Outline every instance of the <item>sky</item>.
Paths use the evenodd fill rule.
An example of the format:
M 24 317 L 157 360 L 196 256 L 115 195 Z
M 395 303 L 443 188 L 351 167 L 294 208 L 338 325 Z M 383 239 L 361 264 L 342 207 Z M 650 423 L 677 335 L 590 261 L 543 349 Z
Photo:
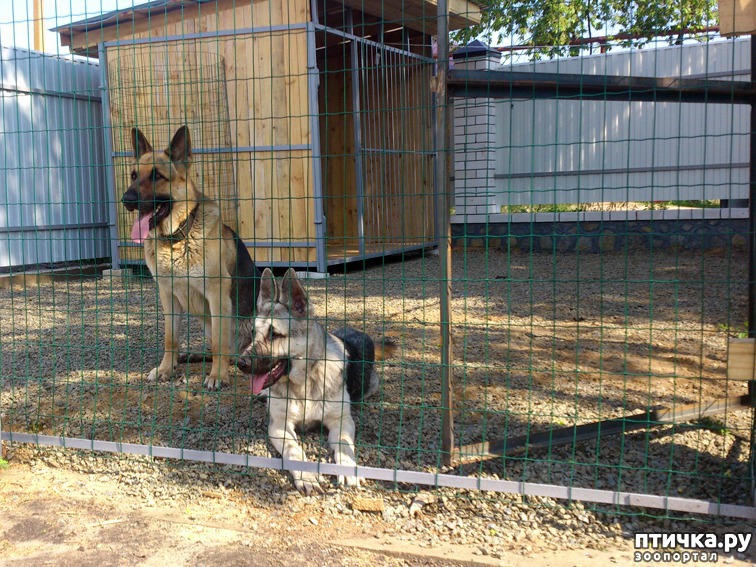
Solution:
M 113 10 L 126 8 L 144 3 L 149 0 L 44 0 L 43 4 L 45 36 L 45 52 L 62 55 L 68 53 L 68 49 L 60 47 L 58 34 L 48 30 L 75 21 L 99 15 Z M 33 0 L 0 0 L 0 45 L 27 48 L 33 48 Z

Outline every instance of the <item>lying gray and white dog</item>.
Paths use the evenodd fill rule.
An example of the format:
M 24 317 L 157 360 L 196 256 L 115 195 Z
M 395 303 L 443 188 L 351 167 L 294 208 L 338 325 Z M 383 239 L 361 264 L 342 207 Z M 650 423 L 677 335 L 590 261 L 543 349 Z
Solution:
M 374 368 L 374 361 L 390 356 L 396 347 L 387 341 L 376 347 L 367 334 L 348 328 L 329 334 L 322 325 L 313 319 L 313 310 L 306 293 L 293 270 L 289 268 L 279 285 L 269 268 L 265 269 L 261 277 L 254 328 L 254 339 L 238 358 L 238 368 L 251 376 L 251 389 L 255 395 L 267 390 L 269 421 L 268 436 L 277 451 L 286 459 L 307 460 L 296 433 L 321 423 L 329 429 L 328 441 L 337 464 L 356 466 L 354 447 L 355 427 L 349 403 L 362 401 L 379 389 L 379 378 Z M 313 472 L 292 472 L 296 488 L 302 493 L 323 492 L 320 476 Z M 339 476 L 338 483 L 359 487 L 359 478 L 355 476 Z

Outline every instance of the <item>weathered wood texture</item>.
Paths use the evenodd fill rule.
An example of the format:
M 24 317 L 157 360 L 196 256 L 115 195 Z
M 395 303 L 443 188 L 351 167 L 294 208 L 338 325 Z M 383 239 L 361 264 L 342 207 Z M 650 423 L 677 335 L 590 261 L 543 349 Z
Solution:
M 308 97 L 306 31 L 302 29 L 184 40 L 180 36 L 193 33 L 301 23 L 308 20 L 308 2 L 298 0 L 288 3 L 267 2 L 210 13 L 173 22 L 152 21 L 149 29 L 133 33 L 127 27 L 117 39 L 174 38 L 147 44 L 128 44 L 108 47 L 109 87 L 117 96 L 120 88 L 131 94 L 130 103 L 118 105 L 130 97 L 111 96 L 114 152 L 131 152 L 128 130 L 136 124 L 158 147 L 167 144 L 173 131 L 186 122 L 193 137 L 195 180 L 203 191 L 221 200 L 225 222 L 236 229 L 245 241 L 281 243 L 314 241 L 312 159 L 310 149 L 311 139 Z M 315 261 L 315 247 L 253 246 L 249 251 L 257 261 Z M 116 158 L 117 197 L 124 191 L 128 177 L 120 158 Z M 133 218 L 121 209 L 119 227 L 121 238 L 126 242 Z M 206 63 L 214 58 L 222 61 L 221 78 Z M 249 148 L 253 151 L 224 152 L 229 147 Z M 135 252 L 124 247 L 124 259 Z

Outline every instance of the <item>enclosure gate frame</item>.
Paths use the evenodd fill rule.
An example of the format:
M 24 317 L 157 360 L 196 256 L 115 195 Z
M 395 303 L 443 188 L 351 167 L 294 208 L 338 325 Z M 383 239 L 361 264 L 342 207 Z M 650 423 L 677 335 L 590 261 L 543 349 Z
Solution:
M 315 31 L 322 31 L 350 41 L 350 58 L 352 82 L 352 90 L 351 97 L 353 106 L 352 113 L 354 124 L 355 162 L 355 174 L 359 251 L 357 255 L 336 259 L 326 260 L 327 265 L 332 265 L 370 259 L 408 252 L 418 251 L 438 246 L 438 239 L 429 237 L 422 244 L 407 245 L 394 249 L 367 254 L 365 243 L 364 224 L 364 210 L 365 204 L 363 156 L 364 154 L 362 122 L 361 118 L 362 108 L 360 104 L 361 90 L 361 83 L 359 79 L 359 45 L 370 46 L 429 64 L 437 64 L 435 59 L 358 36 L 353 33 L 353 10 L 345 5 L 349 31 L 328 27 L 315 20 L 317 13 L 313 9 L 313 27 Z M 317 102 L 317 89 L 311 114 L 316 120 L 320 112 Z M 438 177 L 434 183 L 434 206 L 438 206 L 435 196 L 438 190 Z M 437 156 L 439 152 L 437 143 L 431 151 Z M 319 136 L 319 129 L 314 131 L 314 136 Z M 313 34 L 313 46 L 316 39 Z M 316 77 L 318 71 L 315 65 Z M 326 256 L 325 248 L 323 255 Z M 433 140 L 437 141 L 434 135 Z
M 311 135 L 310 144 L 296 144 L 269 146 L 231 146 L 223 151 L 233 154 L 243 152 L 266 152 L 280 150 L 310 150 L 312 164 L 315 241 L 292 241 L 280 242 L 253 240 L 243 240 L 246 247 L 289 248 L 293 247 L 316 248 L 316 261 L 295 262 L 269 261 L 261 264 L 276 268 L 295 267 L 314 268 L 317 272 L 325 274 L 329 266 L 431 248 L 438 245 L 431 236 L 424 243 L 366 254 L 363 221 L 364 178 L 360 173 L 355 179 L 358 195 L 359 235 L 359 251 L 358 255 L 329 260 L 327 252 L 320 131 L 318 123 L 320 112 L 318 101 L 319 73 L 316 58 L 316 32 L 320 31 L 349 40 L 352 44 L 352 58 L 353 76 L 357 75 L 357 44 L 368 45 L 430 64 L 436 63 L 435 59 L 367 39 L 348 32 L 320 24 L 316 8 L 312 12 L 312 21 L 292 24 L 254 27 L 176 35 L 112 40 L 98 43 L 98 51 L 101 63 L 103 101 L 102 108 L 104 124 L 103 133 L 109 172 L 107 174 L 108 191 L 112 198 L 111 205 L 112 259 L 111 264 L 114 269 L 129 266 L 144 265 L 143 260 L 124 260 L 120 259 L 119 246 L 141 248 L 141 244 L 120 240 L 115 190 L 114 168 L 111 159 L 118 157 L 131 157 L 129 152 L 113 152 L 108 90 L 107 47 L 150 44 L 174 41 L 299 30 L 306 30 L 307 42 L 308 97 Z M 352 98 L 358 103 L 353 114 L 355 118 L 355 138 L 360 124 L 359 109 L 360 85 L 353 81 Z M 199 154 L 212 153 L 214 149 L 194 148 L 192 153 Z M 356 160 L 361 161 L 361 152 L 357 152 Z M 352 9 L 348 8 L 350 23 Z

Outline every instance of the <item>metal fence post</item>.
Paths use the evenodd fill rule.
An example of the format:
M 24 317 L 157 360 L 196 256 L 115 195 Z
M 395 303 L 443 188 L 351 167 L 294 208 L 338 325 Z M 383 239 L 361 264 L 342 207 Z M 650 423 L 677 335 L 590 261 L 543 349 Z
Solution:
M 440 264 L 440 298 L 441 372 L 442 459 L 445 466 L 451 465 L 454 441 L 453 436 L 452 387 L 451 300 L 451 279 L 452 275 L 449 188 L 449 175 L 447 164 L 449 147 L 447 83 L 449 58 L 448 9 L 447 0 L 439 0 L 437 6 L 437 36 L 438 50 L 436 85 L 436 147 L 437 151 L 436 172 L 436 194 Z

